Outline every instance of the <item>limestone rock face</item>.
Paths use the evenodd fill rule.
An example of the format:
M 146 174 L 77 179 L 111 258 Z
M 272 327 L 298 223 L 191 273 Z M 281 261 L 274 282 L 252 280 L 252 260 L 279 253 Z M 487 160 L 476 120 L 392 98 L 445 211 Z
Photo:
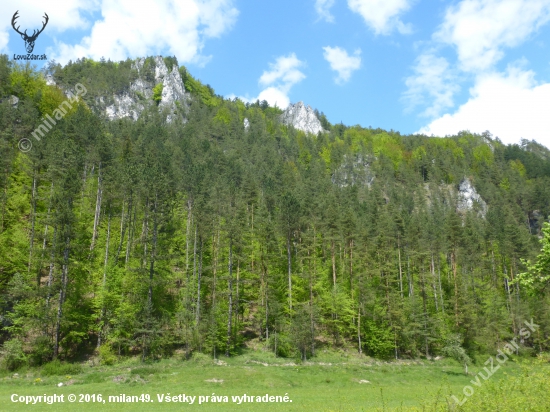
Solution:
M 18 108 L 19 98 L 13 95 L 10 95 L 9 99 L 8 99 L 13 108 Z
M 289 105 L 280 118 L 283 124 L 290 125 L 299 130 L 316 135 L 320 132 L 325 132 L 319 120 L 315 114 L 313 109 L 308 105 L 307 106 L 301 101 L 297 103 Z
M 345 156 L 341 166 L 335 170 L 332 176 L 332 183 L 340 187 L 344 187 L 356 185 L 362 185 L 370 188 L 373 182 L 375 177 L 371 169 L 372 160 L 359 155 L 352 158 Z
M 460 184 L 458 190 L 458 195 L 457 210 L 460 214 L 470 210 L 476 210 L 480 216 L 485 217 L 487 210 L 487 205 L 486 203 L 477 192 L 475 188 L 469 179 L 465 178 Z
M 115 95 L 112 99 L 112 103 L 105 108 L 105 112 L 108 118 L 112 120 L 128 117 L 136 120 L 147 105 L 154 104 L 153 97 L 153 88 L 160 83 L 163 85 L 161 98 L 159 105 L 159 109 L 168 108 L 167 122 L 171 122 L 174 118 L 178 105 L 184 108 L 188 107 L 190 96 L 185 90 L 184 85 L 177 67 L 175 65 L 170 72 L 161 55 L 154 57 L 154 81 L 147 80 L 143 69 L 146 58 L 139 58 L 133 64 L 132 68 L 136 70 L 138 74 L 138 78 L 131 84 L 128 92 L 121 95 Z M 100 97 L 100 103 L 104 103 L 104 99 Z
M 46 83 L 47 85 L 51 85 L 55 86 L 56 84 L 56 83 L 52 75 L 49 74 L 45 76 Z

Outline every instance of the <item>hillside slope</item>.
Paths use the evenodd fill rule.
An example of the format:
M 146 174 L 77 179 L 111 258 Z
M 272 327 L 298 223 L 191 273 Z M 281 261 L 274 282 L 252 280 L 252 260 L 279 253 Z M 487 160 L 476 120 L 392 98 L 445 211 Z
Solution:
M 52 64 L 43 75 L 0 57 L 0 195 L 0 271 L 1 339 L 14 354 L 16 362 L 42 363 L 54 357 L 74 358 L 98 349 L 101 356 L 139 354 L 146 358 L 168 356 L 176 351 L 231 355 L 257 340 L 281 356 L 311 357 L 323 346 L 343 347 L 381 358 L 435 356 L 454 340 L 470 354 L 495 350 L 499 343 L 516 335 L 524 320 L 534 318 L 541 331 L 522 343 L 522 351 L 547 349 L 550 324 L 548 294 L 531 295 L 512 280 L 525 269 L 522 259 L 534 259 L 540 248 L 541 227 L 550 212 L 550 161 L 526 146 L 506 146 L 490 136 L 464 132 L 445 138 L 401 134 L 393 131 L 331 124 L 322 118 L 327 133 L 307 134 L 281 122 L 281 111 L 262 102 L 251 104 L 223 99 L 170 58 L 119 62 L 80 60 L 63 67 Z M 55 111 L 78 82 L 87 88 L 81 100 L 38 141 L 30 136 L 44 117 Z M 32 149 L 19 150 L 17 142 L 30 137 Z M 132 103 L 124 109 L 116 96 L 128 96 Z M 186 90 L 178 90 L 178 76 Z M 15 107 L 11 95 L 20 99 Z

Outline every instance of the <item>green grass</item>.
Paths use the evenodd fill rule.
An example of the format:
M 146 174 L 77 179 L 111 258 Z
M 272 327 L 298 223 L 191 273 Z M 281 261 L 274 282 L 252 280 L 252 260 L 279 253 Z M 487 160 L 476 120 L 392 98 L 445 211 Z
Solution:
M 74 366 L 58 365 L 18 371 L 18 376 L 4 371 L 0 377 L 0 410 L 5 411 L 173 411 L 189 410 L 206 411 L 334 411 L 447 410 L 446 398 L 453 394 L 462 399 L 463 386 L 470 385 L 473 376 L 465 376 L 460 366 L 451 360 L 383 362 L 341 354 L 321 353 L 311 361 L 301 364 L 289 359 L 274 358 L 270 353 L 256 351 L 233 358 L 221 358 L 218 363 L 204 356 L 196 356 L 190 362 L 173 359 L 147 364 L 140 363 L 138 359 L 130 359 L 112 366 L 82 365 L 80 374 L 45 374 L 43 370 L 78 371 Z M 491 393 L 501 397 L 505 390 L 509 397 L 515 387 L 524 392 L 530 386 L 517 362 L 509 361 L 468 400 L 463 409 L 477 411 L 476 405 L 492 405 Z M 134 395 L 149 394 L 154 403 L 108 403 L 102 404 L 66 402 L 68 394 L 101 394 L 104 399 L 118 394 Z M 26 395 L 65 394 L 65 402 L 52 405 L 43 404 L 29 405 L 10 402 L 11 394 Z M 288 395 L 293 403 L 233 403 L 231 396 L 245 394 L 257 396 L 271 395 L 280 396 Z M 172 396 L 182 394 L 197 396 L 194 405 L 183 405 L 179 403 L 158 403 L 157 395 L 168 393 Z M 228 396 L 229 403 L 204 403 L 198 406 L 198 396 L 212 396 Z M 538 396 L 545 391 L 544 378 L 534 393 Z M 549 363 L 536 367 L 545 371 L 547 380 L 549 373 Z M 523 379 L 522 385 L 514 384 L 514 379 Z M 475 374 L 482 365 L 471 369 Z M 62 388 L 56 385 L 64 382 Z M 370 383 L 360 383 L 361 379 Z

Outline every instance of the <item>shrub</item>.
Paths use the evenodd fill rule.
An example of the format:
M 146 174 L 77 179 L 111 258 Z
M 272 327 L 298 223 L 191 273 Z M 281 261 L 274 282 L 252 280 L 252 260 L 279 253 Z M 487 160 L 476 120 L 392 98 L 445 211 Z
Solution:
M 134 375 L 146 376 L 152 374 L 157 374 L 161 372 L 161 369 L 156 367 L 144 366 L 146 367 L 138 367 L 131 370 L 131 374 Z
M 203 353 L 199 352 L 193 352 L 192 357 L 191 355 L 190 361 L 197 364 L 203 366 L 210 365 L 214 362 L 213 361 L 211 357 Z
M 112 365 L 116 363 L 117 362 L 117 358 L 116 356 L 109 345 L 102 345 L 99 349 L 99 356 L 100 364 L 105 365 Z
M 53 352 L 53 345 L 50 339 L 46 336 L 38 336 L 34 341 L 32 345 L 32 351 L 29 356 L 29 363 L 33 366 L 39 366 L 45 363 L 50 360 Z
M 11 371 L 15 370 L 25 365 L 27 361 L 27 357 L 23 350 L 23 343 L 19 338 L 15 338 L 7 341 L 3 344 L 1 351 L 2 359 L 2 363 L 5 368 Z
M 162 98 L 163 85 L 162 83 L 158 83 L 153 89 L 153 100 L 158 104 L 161 102 Z
M 277 356 L 286 358 L 291 357 L 296 353 L 292 345 L 292 342 L 289 336 L 284 333 L 277 333 L 275 332 L 270 335 L 269 342 L 270 346 L 274 351 Z
M 58 359 L 44 365 L 42 369 L 41 374 L 45 376 L 76 375 L 82 373 L 82 366 L 78 364 L 61 363 Z

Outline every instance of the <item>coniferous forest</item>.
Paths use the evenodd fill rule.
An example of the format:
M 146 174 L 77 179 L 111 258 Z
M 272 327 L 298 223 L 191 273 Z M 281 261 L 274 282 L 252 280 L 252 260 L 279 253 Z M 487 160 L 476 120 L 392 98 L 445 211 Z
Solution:
M 136 122 L 130 118 L 110 121 L 92 107 L 96 98 L 122 93 L 136 76 L 130 62 L 79 60 L 63 67 L 52 62 L 43 72 L 0 57 L 0 343 L 13 369 L 22 361 L 37 366 L 53 359 L 76 360 L 96 352 L 103 356 L 138 356 L 149 359 L 201 352 L 215 357 L 235 355 L 249 345 L 263 345 L 278 356 L 308 359 L 324 348 L 344 348 L 384 360 L 439 356 L 453 341 L 468 354 L 495 352 L 499 344 L 517 335 L 526 319 L 541 326 L 519 349 L 526 354 L 550 349 L 550 301 L 543 283 L 537 287 L 527 273 L 540 252 L 550 209 L 550 151 L 534 142 L 522 141 L 522 145 L 505 145 L 487 132 L 479 136 L 465 131 L 449 137 L 431 137 L 329 122 L 325 115 L 316 111 L 326 132 L 311 136 L 279 122 L 282 111 L 263 102 L 250 103 L 225 99 L 180 67 L 186 89 L 193 98 L 170 123 L 156 104 L 147 107 Z M 39 142 L 32 138 L 32 150 L 23 153 L 17 145 L 66 99 L 60 85 L 70 88 L 80 81 L 88 92 Z M 470 185 L 479 196 L 465 202 L 458 188 Z M 45 72 L 54 78 L 58 86 L 46 84 Z M 20 99 L 15 107 L 10 95 Z

